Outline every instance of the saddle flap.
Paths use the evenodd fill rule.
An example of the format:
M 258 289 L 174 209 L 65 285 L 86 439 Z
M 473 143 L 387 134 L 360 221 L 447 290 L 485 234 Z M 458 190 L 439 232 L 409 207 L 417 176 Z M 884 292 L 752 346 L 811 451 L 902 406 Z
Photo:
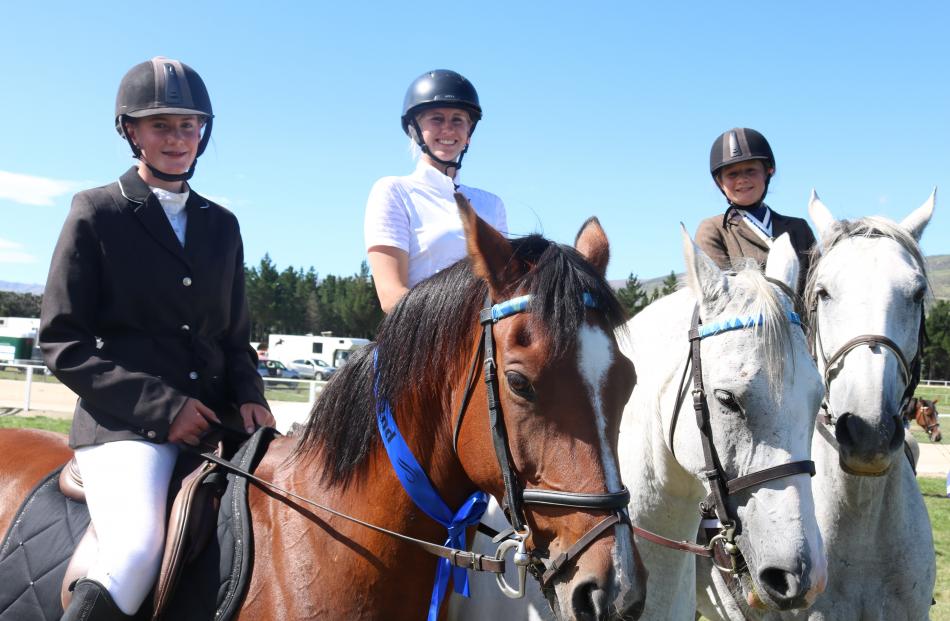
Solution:
M 171 508 L 162 563 L 154 594 L 154 607 L 153 620 L 160 619 L 165 607 L 174 591 L 184 565 L 192 561 L 206 545 L 216 526 L 217 501 L 221 491 L 216 480 L 209 478 L 219 466 L 211 462 L 203 462 L 182 481 L 181 488 L 176 496 Z
M 85 494 L 81 476 L 78 465 L 74 456 L 62 469 L 59 476 L 59 487 L 64 496 L 78 502 L 85 503 Z

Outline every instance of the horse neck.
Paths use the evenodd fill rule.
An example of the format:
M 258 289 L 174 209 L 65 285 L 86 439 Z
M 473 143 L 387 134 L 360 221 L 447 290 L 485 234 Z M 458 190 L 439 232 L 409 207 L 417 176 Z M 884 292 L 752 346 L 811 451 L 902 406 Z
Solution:
M 677 461 L 668 446 L 668 437 L 676 395 L 688 345 L 687 335 L 694 299 L 687 290 L 682 290 L 651 305 L 627 323 L 628 335 L 621 340 L 623 352 L 631 358 L 638 373 L 638 380 L 621 422 L 620 449 L 622 476 L 633 497 L 630 504 L 631 516 L 641 519 L 643 527 L 660 529 L 664 533 L 690 539 L 695 536 L 699 518 L 697 503 L 704 495 L 702 484 Z M 696 425 L 691 411 L 680 415 L 677 434 L 688 425 Z
M 881 529 L 889 529 L 900 521 L 895 521 L 904 510 L 903 501 L 907 493 L 919 493 L 909 462 L 904 456 L 899 457 L 884 475 L 876 477 L 870 476 L 864 477 L 851 475 L 843 471 L 839 463 L 838 451 L 819 432 L 814 433 L 812 445 L 812 457 L 816 464 L 816 475 L 813 479 L 814 495 L 819 522 L 823 534 L 830 530 L 869 534 Z

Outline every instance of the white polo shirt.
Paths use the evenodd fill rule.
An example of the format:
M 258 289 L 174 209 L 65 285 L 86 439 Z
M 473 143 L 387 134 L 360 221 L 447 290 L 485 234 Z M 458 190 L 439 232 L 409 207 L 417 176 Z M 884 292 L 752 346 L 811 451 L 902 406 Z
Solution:
M 414 172 L 407 176 L 390 176 L 379 179 L 371 189 L 365 212 L 364 235 L 366 249 L 376 246 L 389 246 L 402 249 L 409 254 L 408 285 L 410 289 L 422 280 L 458 261 L 466 255 L 465 237 L 454 196 L 455 188 L 453 180 L 425 162 L 420 160 Z M 469 186 L 459 185 L 458 191 L 467 197 L 478 215 L 501 233 L 507 235 L 506 213 L 503 202 L 495 195 Z

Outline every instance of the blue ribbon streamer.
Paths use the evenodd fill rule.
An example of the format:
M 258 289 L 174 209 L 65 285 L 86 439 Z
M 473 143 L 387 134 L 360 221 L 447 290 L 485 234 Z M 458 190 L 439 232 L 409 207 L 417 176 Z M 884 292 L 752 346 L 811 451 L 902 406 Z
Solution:
M 392 466 L 403 487 L 418 508 L 447 529 L 448 537 L 443 545 L 459 549 L 466 549 L 466 528 L 478 523 L 487 508 L 487 495 L 480 491 L 473 493 L 454 514 L 441 498 L 401 435 L 393 417 L 388 402 L 379 399 L 377 362 L 379 353 L 377 349 L 374 353 L 374 370 L 376 377 L 374 384 L 374 394 L 377 399 L 377 422 L 381 437 Z M 440 558 L 438 565 L 427 617 L 428 621 L 437 621 L 440 606 L 447 590 L 449 575 L 453 577 L 454 591 L 466 597 L 470 595 L 467 569 L 451 566 L 448 559 Z

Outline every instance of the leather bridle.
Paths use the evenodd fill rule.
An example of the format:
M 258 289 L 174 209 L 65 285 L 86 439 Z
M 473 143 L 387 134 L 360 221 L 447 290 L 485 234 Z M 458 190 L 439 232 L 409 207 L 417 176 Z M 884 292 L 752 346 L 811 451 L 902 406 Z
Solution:
M 924 312 L 922 304 L 918 341 L 918 349 L 914 357 L 909 363 L 898 344 L 888 337 L 878 334 L 863 334 L 849 340 L 836 350 L 832 356 L 827 357 L 822 346 L 817 308 L 813 310 L 814 326 L 813 357 L 820 355 L 823 363 L 823 378 L 825 386 L 825 396 L 822 403 L 822 412 L 818 418 L 824 425 L 833 426 L 837 418 L 828 400 L 832 381 L 837 375 L 836 365 L 842 362 L 848 354 L 862 345 L 866 345 L 870 348 L 880 347 L 892 353 L 898 362 L 905 388 L 898 411 L 902 411 L 914 393 L 919 382 L 923 344 L 926 337 Z
M 815 463 L 811 460 L 802 460 L 765 468 L 754 473 L 730 479 L 723 469 L 714 443 L 707 398 L 702 376 L 701 339 L 733 330 L 752 328 L 762 323 L 762 317 L 734 318 L 707 326 L 701 324 L 698 305 L 694 310 L 689 331 L 690 351 L 678 391 L 670 428 L 669 444 L 671 452 L 675 455 L 673 439 L 679 412 L 685 398 L 685 381 L 691 367 L 693 408 L 702 443 L 705 465 L 702 475 L 710 492 L 700 503 L 700 512 L 704 523 L 717 523 L 720 532 L 703 545 L 674 541 L 635 526 L 634 530 L 638 535 L 664 546 L 711 558 L 718 569 L 731 574 L 738 574 L 745 566 L 741 553 L 735 541 L 736 532 L 739 526 L 739 518 L 728 503 L 729 495 L 781 478 L 803 474 L 816 475 Z M 731 567 L 720 565 L 718 550 L 725 551 Z M 787 312 L 789 322 L 800 325 L 798 313 Z
M 493 541 L 501 541 L 496 557 L 503 558 L 508 549 L 515 548 L 514 563 L 519 569 L 519 584 L 514 589 L 506 583 L 503 575 L 495 575 L 503 594 L 513 598 L 524 596 L 525 573 L 528 569 L 540 582 L 542 589 L 550 588 L 550 581 L 602 533 L 617 524 L 630 524 L 626 510 L 631 494 L 625 487 L 618 492 L 594 493 L 522 488 L 515 471 L 500 403 L 493 331 L 493 325 L 507 317 L 526 311 L 531 295 L 526 295 L 493 305 L 489 296 L 479 319 L 482 329 L 482 347 L 475 353 L 465 386 L 466 390 L 455 419 L 453 445 L 457 453 L 459 436 L 476 377 L 476 369 L 479 359 L 483 360 L 482 373 L 486 387 L 489 421 L 493 445 L 505 487 L 505 497 L 502 506 L 513 529 L 498 535 Z M 597 524 L 569 548 L 551 561 L 545 564 L 544 557 L 538 550 L 527 551 L 525 542 L 531 532 L 524 515 L 524 504 L 611 511 L 611 515 Z M 600 307 L 590 294 L 584 293 L 585 307 L 596 309 Z

